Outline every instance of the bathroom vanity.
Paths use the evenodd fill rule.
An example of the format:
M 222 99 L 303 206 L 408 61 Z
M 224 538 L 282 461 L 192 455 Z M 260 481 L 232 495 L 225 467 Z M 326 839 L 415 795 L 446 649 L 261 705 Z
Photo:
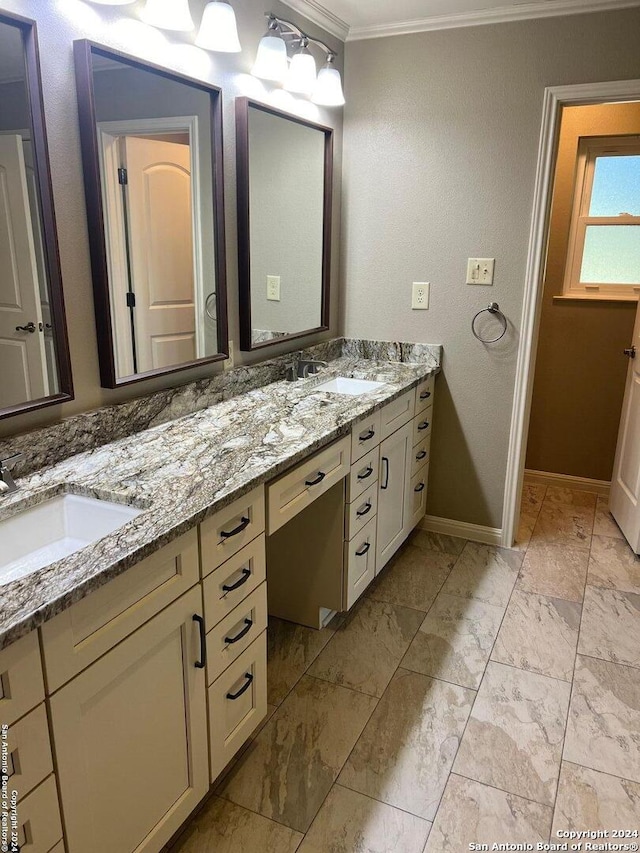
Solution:
M 278 382 L 66 461 L 22 482 L 20 490 L 2 501 L 0 519 L 65 489 L 147 506 L 120 529 L 52 566 L 0 588 L 2 603 L 0 673 L 2 722 L 8 725 L 10 789 L 17 789 L 19 801 L 19 844 L 36 853 L 110 853 L 114 850 L 158 853 L 185 821 L 266 715 L 266 633 L 268 612 L 318 627 L 335 611 L 349 610 L 424 515 L 435 375 L 423 365 L 359 363 L 359 375 L 384 381 L 375 391 L 357 396 L 315 390 L 328 375 L 296 383 Z M 329 373 L 346 372 L 345 359 L 331 363 Z

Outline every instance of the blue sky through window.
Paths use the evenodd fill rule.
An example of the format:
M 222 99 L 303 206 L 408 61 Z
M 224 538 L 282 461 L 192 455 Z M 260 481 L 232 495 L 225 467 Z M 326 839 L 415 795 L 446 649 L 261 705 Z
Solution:
M 596 217 L 617 216 L 621 213 L 627 213 L 640 217 L 640 155 L 625 155 L 623 156 L 601 156 L 596 159 L 593 187 L 589 212 L 589 216 Z

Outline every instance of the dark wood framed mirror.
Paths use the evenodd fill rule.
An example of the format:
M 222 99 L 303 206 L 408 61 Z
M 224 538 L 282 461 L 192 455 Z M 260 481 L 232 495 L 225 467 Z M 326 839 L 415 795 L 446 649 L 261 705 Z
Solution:
M 45 124 L 36 25 L 34 21 L 11 13 L 0 11 L 0 189 L 0 376 L 0 419 L 73 399 L 73 389 Z
M 74 43 L 79 115 L 102 386 L 112 388 L 228 358 L 228 342 L 224 218 L 221 90 L 217 87 L 83 39 Z
M 248 98 L 237 98 L 236 103 L 238 238 L 240 305 L 240 338 L 242 350 L 256 350 L 308 336 L 329 329 L 333 166 L 333 130 Z

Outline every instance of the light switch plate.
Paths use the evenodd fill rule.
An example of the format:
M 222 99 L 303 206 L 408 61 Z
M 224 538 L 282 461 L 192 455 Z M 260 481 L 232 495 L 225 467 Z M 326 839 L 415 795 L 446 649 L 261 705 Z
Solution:
M 469 258 L 467 268 L 467 278 L 466 283 L 473 285 L 493 285 L 494 281 L 494 277 L 495 259 L 491 258 Z
M 411 306 L 413 310 L 428 310 L 429 306 L 430 286 L 430 282 L 412 282 L 412 304 Z
M 267 275 L 267 300 L 272 301 L 280 301 L 280 276 Z

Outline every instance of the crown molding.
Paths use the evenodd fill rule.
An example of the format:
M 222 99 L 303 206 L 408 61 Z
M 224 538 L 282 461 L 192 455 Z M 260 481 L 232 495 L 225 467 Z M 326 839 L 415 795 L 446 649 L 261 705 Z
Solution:
M 616 10 L 640 6 L 640 0 L 537 0 L 537 2 L 520 3 L 516 5 L 502 6 L 472 12 L 428 17 L 416 20 L 385 24 L 349 28 L 346 40 L 352 41 L 463 27 L 475 26 L 540 18 L 589 13 L 608 10 Z
M 340 18 L 331 12 L 315 0 L 281 0 L 285 5 L 302 15 L 308 20 L 324 29 L 324 30 L 337 38 L 342 42 L 346 41 L 350 28 L 348 24 Z

